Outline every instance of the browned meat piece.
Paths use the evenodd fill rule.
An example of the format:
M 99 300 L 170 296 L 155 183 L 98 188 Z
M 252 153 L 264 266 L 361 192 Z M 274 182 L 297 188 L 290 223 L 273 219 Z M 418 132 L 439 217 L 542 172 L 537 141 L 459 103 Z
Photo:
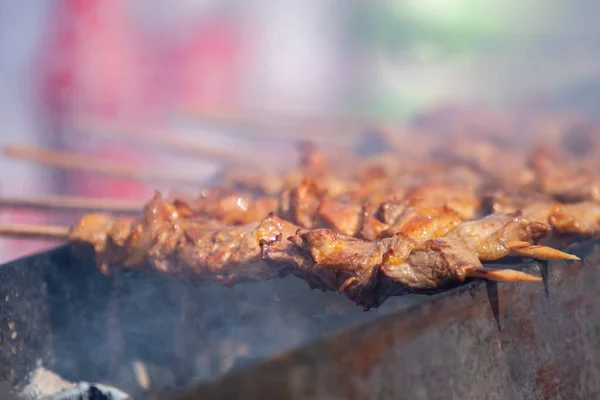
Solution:
M 486 208 L 491 212 L 513 213 L 521 210 L 524 217 L 531 221 L 549 224 L 556 233 L 593 237 L 600 234 L 600 204 L 592 202 L 582 202 L 567 204 L 560 203 L 545 195 L 534 193 L 496 193 L 485 197 Z
M 313 288 L 318 288 L 324 290 L 334 290 L 346 293 L 352 300 L 362 303 L 361 299 L 369 297 L 369 291 L 373 289 L 378 279 L 378 268 L 381 262 L 381 258 L 389 245 L 388 241 L 369 242 L 336 234 L 332 230 L 322 229 L 308 231 L 301 231 L 288 239 L 296 246 L 292 252 L 283 252 L 277 250 L 278 243 L 264 243 L 263 248 L 263 255 L 265 259 L 274 261 L 278 263 L 290 263 L 294 268 L 294 274 L 305 280 Z M 356 280 L 357 284 L 351 285 Z
M 368 213 L 360 206 L 355 204 L 345 203 L 324 198 L 321 202 L 318 211 L 318 220 L 315 227 L 332 229 L 338 233 L 350 236 L 356 236 L 359 232 L 361 228 L 361 224 Z
M 298 186 L 290 190 L 284 192 L 281 196 L 277 210 L 277 215 L 282 218 L 293 222 L 304 228 L 310 229 L 315 226 L 319 209 L 322 201 L 325 195 L 325 191 L 321 189 L 311 180 L 307 180 Z
M 584 202 L 580 203 L 556 205 L 549 217 L 549 222 L 557 232 L 561 233 L 574 234 L 586 236 L 596 236 L 600 234 L 600 205 L 592 202 Z
M 205 225 L 192 224 L 185 231 L 184 241 L 180 241 L 174 262 L 169 264 L 168 268 L 177 269 L 179 273 L 174 274 L 197 280 L 214 280 L 226 285 L 230 285 L 240 282 L 272 279 L 288 273 L 285 269 L 285 265 L 276 265 L 268 264 L 262 259 L 260 243 L 267 241 L 273 241 L 281 237 L 288 237 L 294 234 L 298 227 L 271 214 L 262 221 L 234 228 L 225 228 L 221 226 L 215 226 L 208 229 Z M 290 247 L 286 242 L 280 242 L 282 249 Z M 173 272 L 168 270 L 164 272 Z
M 437 288 L 450 286 L 463 281 L 468 277 L 478 277 L 491 280 L 521 282 L 536 282 L 541 279 L 531 275 L 508 269 L 488 269 L 482 267 L 480 261 L 475 254 L 462 243 L 448 238 L 440 238 L 420 243 L 408 250 L 408 246 L 400 246 L 400 250 L 405 250 L 404 254 L 397 252 L 396 247 L 392 247 L 384 256 L 381 269 L 384 276 L 394 282 L 401 282 L 406 287 L 413 291 L 426 291 Z
M 447 237 L 465 243 L 468 248 L 475 252 L 481 261 L 495 261 L 510 255 L 527 257 L 545 260 L 578 260 L 576 257 L 549 247 L 536 245 L 536 243 L 549 233 L 551 227 L 547 224 L 530 221 L 523 217 L 521 213 L 509 214 L 496 213 L 485 217 L 479 220 L 466 222 L 459 225 L 448 233 Z
M 379 206 L 376 213 L 376 217 L 387 225 L 391 225 L 395 223 L 403 212 L 411 205 L 402 199 L 400 200 L 386 201 Z
M 339 228 L 341 232 L 346 233 L 347 229 L 342 228 L 343 223 L 339 224 L 339 217 L 345 205 L 325 198 L 326 191 L 319 188 L 312 180 L 308 179 L 299 185 L 289 190 L 284 191 L 279 198 L 260 196 L 256 197 L 247 192 L 229 190 L 213 187 L 203 190 L 200 197 L 194 198 L 179 195 L 173 198 L 186 203 L 195 215 L 214 219 L 227 225 L 239 225 L 261 220 L 270 213 L 275 211 L 279 217 L 290 221 L 304 228 L 312 228 L 318 226 Z M 347 204 L 352 211 L 355 206 Z M 358 206 L 356 218 L 361 210 Z M 343 215 L 348 215 L 348 211 Z
M 589 202 L 580 202 L 578 203 L 565 204 L 557 203 L 534 204 L 524 209 L 522 214 L 533 220 L 546 222 L 551 225 L 554 231 L 558 233 L 592 237 L 600 234 L 600 204 Z
M 401 233 L 406 237 L 419 242 L 442 237 L 458 225 L 465 221 L 460 214 L 446 206 L 436 207 L 430 207 L 423 206 L 419 207 L 407 207 L 392 225 L 383 232 L 383 236 L 392 236 L 397 233 Z
M 282 218 L 290 221 L 306 229 L 318 228 L 330 228 L 339 233 L 352 236 L 358 235 L 364 216 L 363 208 L 360 205 L 333 200 L 327 197 L 325 191 L 321 189 L 311 180 L 308 180 L 297 187 L 282 194 L 279 206 L 277 211 L 277 215 Z
M 480 200 L 478 195 L 472 191 L 457 186 L 441 184 L 430 184 L 418 186 L 409 191 L 404 199 L 410 205 L 428 206 L 432 207 L 445 206 L 457 212 L 460 216 L 466 220 L 471 220 L 476 218 L 480 208 Z
M 511 214 L 519 212 L 530 221 L 548 224 L 556 230 L 551 221 L 550 217 L 560 204 L 555 201 L 551 196 L 535 192 L 495 192 L 495 193 L 485 196 L 483 202 L 486 213 L 496 213 Z
M 360 228 L 356 236 L 368 240 L 375 240 L 379 238 L 384 237 L 384 231 L 388 228 L 389 224 L 382 222 L 378 217 L 377 219 L 378 208 L 372 206 L 368 204 L 365 204 L 362 209 Z M 403 205 L 402 208 L 406 208 Z
M 482 196 L 482 209 L 486 214 L 498 212 L 508 214 L 520 211 L 532 205 L 539 204 L 552 204 L 555 202 L 551 196 L 533 191 L 496 191 Z M 533 219 L 537 221 L 539 219 Z
M 226 227 L 213 220 L 190 218 L 189 210 L 164 201 L 158 193 L 145 207 L 142 219 L 133 225 L 108 216 L 92 215 L 83 217 L 72 229 L 70 235 L 71 241 L 78 243 L 88 243 L 94 246 L 98 263 L 105 271 L 111 264 L 119 264 L 131 268 L 151 268 L 167 275 L 204 280 L 216 280 L 224 284 L 230 284 L 247 280 L 260 280 L 269 279 L 280 275 L 283 271 L 273 266 L 269 266 L 261 259 L 259 242 L 264 241 L 273 241 L 279 236 L 291 236 L 299 227 L 271 215 L 262 221 L 236 227 Z
M 211 187 L 203 190 L 198 198 L 191 198 L 188 196 L 177 196 L 172 200 L 180 200 L 184 202 L 188 205 L 195 215 L 209 217 L 229 225 L 237 225 L 244 224 L 265 218 L 268 214 L 276 209 L 279 203 L 277 199 L 272 197 L 254 197 L 250 193 L 237 191 L 215 187 Z
M 539 281 L 539 278 L 513 270 L 490 270 L 483 267 L 475 254 L 459 242 L 448 239 L 441 239 L 429 241 L 420 244 L 400 235 L 372 242 L 337 235 L 330 230 L 324 229 L 301 231 L 289 239 L 296 247 L 282 252 L 279 239 L 274 242 L 263 242 L 263 257 L 275 263 L 290 265 L 295 275 L 301 277 L 313 288 L 324 290 L 336 290 L 343 293 L 366 309 L 379 304 L 389 296 L 409 292 L 428 292 L 461 283 L 469 276 L 485 277 L 489 279 L 519 281 Z
M 190 213 L 196 216 L 214 219 L 226 225 L 239 225 L 261 220 L 276 209 L 276 216 L 307 229 L 318 228 L 330 228 L 339 233 L 354 236 L 359 235 L 363 227 L 373 228 L 376 235 L 373 239 L 377 238 L 387 226 L 371 219 L 370 206 L 334 200 L 327 197 L 326 192 L 318 187 L 313 181 L 309 179 L 293 189 L 284 191 L 279 199 L 267 197 L 254 197 L 246 193 L 216 188 L 203 189 L 201 198 L 187 200 L 182 196 L 176 196 L 174 200 L 189 205 Z
M 123 254 L 127 239 L 131 233 L 132 226 L 134 221 L 126 219 L 116 219 L 112 216 L 104 214 L 87 214 L 76 223 L 70 230 L 70 241 L 74 244 L 75 252 L 83 252 L 87 246 L 92 246 L 98 266 L 102 273 L 109 274 L 109 266 L 114 263 L 118 263 L 123 258 Z
M 600 202 L 600 182 L 594 170 L 582 162 L 575 162 L 560 150 L 552 147 L 539 147 L 533 151 L 530 161 L 532 167 L 535 172 L 539 191 L 552 196 L 557 200 L 567 202 L 588 201 Z
M 410 200 L 383 203 L 377 211 L 368 205 L 360 205 L 331 200 L 311 182 L 307 181 L 295 189 L 284 193 L 277 215 L 306 229 L 321 228 L 329 228 L 338 233 L 350 236 L 357 236 L 370 240 L 391 236 L 402 231 L 406 236 L 418 241 L 422 241 L 443 236 L 449 231 L 464 220 L 459 213 L 446 206 L 430 207 L 426 205 L 410 206 Z
M 325 195 L 325 191 L 317 187 L 313 180 L 307 180 L 292 189 L 284 191 L 279 198 L 264 196 L 254 196 L 247 192 L 211 187 L 203 190 L 200 197 L 196 198 L 180 196 L 174 197 L 175 200 L 180 200 L 188 204 L 195 216 L 202 216 L 214 219 L 227 225 L 239 225 L 261 220 L 270 213 L 276 211 L 278 216 L 293 222 L 305 228 L 312 228 L 316 220 L 321 201 Z
M 390 199 L 399 198 L 403 196 L 406 188 L 416 182 L 416 177 L 391 172 L 397 167 L 395 165 L 385 164 L 383 160 L 373 161 L 369 160 L 362 166 L 358 164 L 359 170 L 357 175 L 354 179 L 356 183 L 354 187 L 348 186 L 348 191 L 338 191 L 335 195 L 329 194 L 333 198 L 342 202 L 346 202 L 358 204 L 364 203 L 377 204 Z M 393 156 L 397 159 L 397 154 Z

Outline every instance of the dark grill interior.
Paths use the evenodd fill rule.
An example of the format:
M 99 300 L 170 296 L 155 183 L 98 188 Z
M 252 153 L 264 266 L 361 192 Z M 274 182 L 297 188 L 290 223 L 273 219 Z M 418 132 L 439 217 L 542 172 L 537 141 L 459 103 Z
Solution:
M 2 344 L 3 361 L 0 367 L 1 375 L 18 384 L 35 367 L 38 357 L 54 372 L 69 381 L 108 382 L 132 394 L 141 390 L 134 372 L 133 363 L 137 361 L 143 364 L 149 377 L 151 392 L 161 393 L 219 376 L 337 331 L 374 320 L 379 316 L 395 312 L 420 300 L 410 297 L 393 298 L 379 309 L 367 313 L 341 295 L 310 290 L 307 284 L 292 277 L 275 281 L 243 284 L 228 288 L 215 284 L 189 286 L 146 272 L 120 270 L 109 279 L 101 275 L 94 265 L 71 258 L 68 246 L 5 265 L 0 269 L 3 329 Z M 16 340 L 11 340 L 11 325 L 17 333 Z

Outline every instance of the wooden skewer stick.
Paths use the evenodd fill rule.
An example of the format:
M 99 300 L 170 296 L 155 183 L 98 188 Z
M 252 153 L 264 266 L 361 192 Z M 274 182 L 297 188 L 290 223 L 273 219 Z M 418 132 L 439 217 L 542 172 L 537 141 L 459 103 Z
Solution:
M 75 211 L 90 212 L 101 212 L 140 213 L 143 207 L 143 202 L 114 199 L 100 199 L 70 196 L 47 196 L 40 198 L 27 198 L 5 197 L 0 197 L 0 207 L 7 208 L 21 208 L 26 209 Z
M 250 115 L 235 115 L 224 112 L 210 112 L 194 110 L 184 110 L 182 114 L 187 117 L 216 126 L 242 129 L 252 135 L 265 139 L 304 140 L 312 141 L 320 145 L 348 146 L 348 135 L 355 136 L 356 131 L 360 131 L 364 125 L 358 121 L 347 120 L 327 121 L 282 117 L 272 117 L 262 118 Z
M 69 228 L 61 226 L 48 226 L 28 224 L 11 224 L 9 225 L 0 225 L 0 236 L 13 238 L 34 239 L 49 240 L 64 241 L 68 240 L 69 234 Z
M 268 114 L 256 115 L 255 113 L 241 114 L 235 114 L 224 111 L 213 111 L 186 109 L 184 114 L 215 125 L 234 126 L 261 129 L 280 127 L 286 127 L 291 129 L 309 126 L 321 126 L 325 128 L 335 129 L 345 126 L 350 126 L 357 127 L 371 124 L 373 122 L 362 118 L 349 117 L 332 119 L 330 118 L 325 119 L 318 117 L 287 116 L 283 115 Z
M 141 181 L 166 183 L 197 187 L 201 187 L 201 180 L 190 177 L 186 177 L 164 171 L 141 169 L 135 169 L 130 167 L 109 162 L 101 159 L 95 159 L 85 156 L 73 154 L 69 152 L 53 150 L 21 145 L 9 145 L 4 148 L 4 155 L 60 168 L 97 173 L 114 177 Z
M 246 165 L 263 165 L 265 161 L 265 154 L 258 154 L 253 152 L 234 149 L 211 147 L 203 143 L 194 142 L 185 139 L 175 132 L 159 131 L 128 126 L 103 119 L 89 116 L 79 116 L 73 120 L 73 124 L 79 133 L 97 136 L 114 136 L 122 140 L 132 142 L 138 145 L 166 150 L 201 158 L 211 161 L 232 163 Z

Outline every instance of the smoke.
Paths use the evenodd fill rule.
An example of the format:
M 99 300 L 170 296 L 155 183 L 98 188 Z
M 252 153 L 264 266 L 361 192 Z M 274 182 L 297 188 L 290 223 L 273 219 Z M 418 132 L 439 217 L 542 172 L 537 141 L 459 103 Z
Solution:
M 53 265 L 49 275 L 48 290 L 52 321 L 54 365 L 48 367 L 66 380 L 76 382 L 81 380 L 106 383 L 118 387 L 136 398 L 144 394 L 170 391 L 201 381 L 212 379 L 339 331 L 409 307 L 420 300 L 411 296 L 391 298 L 381 307 L 367 312 L 338 293 L 310 290 L 306 283 L 294 277 L 264 282 L 239 284 L 229 289 L 217 284 L 187 285 L 145 272 L 121 271 L 108 280 L 95 271 L 90 264 Z

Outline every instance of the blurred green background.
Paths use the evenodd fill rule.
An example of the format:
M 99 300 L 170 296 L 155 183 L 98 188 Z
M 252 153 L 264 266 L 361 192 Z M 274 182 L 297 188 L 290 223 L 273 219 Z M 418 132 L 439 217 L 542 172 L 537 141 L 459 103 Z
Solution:
M 416 110 L 443 102 L 487 103 L 494 104 L 550 97 L 597 76 L 600 56 L 596 40 L 600 32 L 592 16 L 599 15 L 595 2 L 587 0 L 560 1 L 508 0 L 421 0 L 417 1 L 377 1 L 363 3 L 357 8 L 352 26 L 361 51 L 358 62 L 362 65 L 363 83 L 356 101 L 351 105 L 354 111 L 371 116 L 396 119 L 412 115 Z

